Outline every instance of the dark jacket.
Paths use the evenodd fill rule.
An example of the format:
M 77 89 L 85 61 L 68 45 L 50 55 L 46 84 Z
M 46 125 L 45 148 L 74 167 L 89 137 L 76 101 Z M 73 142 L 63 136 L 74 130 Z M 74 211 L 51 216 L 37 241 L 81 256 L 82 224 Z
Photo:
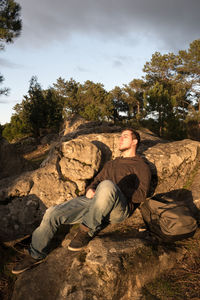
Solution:
M 149 167 L 140 156 L 136 155 L 135 157 L 127 158 L 122 158 L 120 157 L 106 163 L 103 168 L 99 173 L 94 179 L 92 183 L 88 186 L 87 190 L 91 188 L 91 189 L 95 189 L 100 182 L 104 180 L 110 180 L 118 186 L 128 200 L 130 210 L 133 211 L 134 207 L 134 203 L 140 203 L 145 200 L 150 186 L 151 174 Z

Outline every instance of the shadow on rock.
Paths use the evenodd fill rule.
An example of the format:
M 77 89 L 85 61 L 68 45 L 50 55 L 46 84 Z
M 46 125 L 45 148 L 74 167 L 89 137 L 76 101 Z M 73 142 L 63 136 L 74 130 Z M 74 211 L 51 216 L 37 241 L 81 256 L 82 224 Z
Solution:
M 22 239 L 28 235 L 31 235 L 33 231 L 40 223 L 42 219 L 44 213 L 46 209 L 46 207 L 40 199 L 34 194 L 31 194 L 26 196 L 9 198 L 7 201 L 0 202 L 0 238 L 1 242 L 5 242 L 15 244 L 17 241 Z

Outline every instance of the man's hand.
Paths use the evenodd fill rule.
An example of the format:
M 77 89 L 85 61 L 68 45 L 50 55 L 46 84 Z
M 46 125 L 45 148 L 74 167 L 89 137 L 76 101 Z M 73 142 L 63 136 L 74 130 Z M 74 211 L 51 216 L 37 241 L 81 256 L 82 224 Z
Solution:
M 89 189 L 86 194 L 86 197 L 90 199 L 93 198 L 94 194 L 95 194 L 95 190 L 91 189 Z

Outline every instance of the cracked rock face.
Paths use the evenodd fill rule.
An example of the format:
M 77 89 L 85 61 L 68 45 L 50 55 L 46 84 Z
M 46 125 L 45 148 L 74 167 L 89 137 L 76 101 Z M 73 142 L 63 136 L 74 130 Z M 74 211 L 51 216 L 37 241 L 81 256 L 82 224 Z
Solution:
M 99 168 L 101 160 L 101 152 L 92 142 L 77 139 L 70 141 L 61 143 L 58 149 L 54 151 L 46 164 L 42 167 L 31 172 L 22 173 L 20 176 L 8 178 L 0 181 L 0 216 L 3 216 L 0 221 L 1 226 L 0 227 L 0 236 L 2 241 L 7 241 L 10 239 L 18 238 L 28 233 L 30 234 L 39 223 L 41 219 L 40 202 L 46 208 L 58 204 L 85 193 L 86 183 L 87 180 L 92 178 L 97 172 Z M 36 206 L 29 206 L 30 198 L 34 199 Z M 20 203 L 20 207 L 18 204 L 15 203 Z M 12 214 L 10 211 L 12 208 Z
M 54 300 L 82 300 L 112 299 L 121 300 L 140 299 L 139 290 L 149 277 L 172 265 L 175 260 L 175 251 L 166 253 L 162 251 L 156 253 L 152 253 L 146 243 L 138 234 L 137 229 L 142 220 L 139 210 L 136 210 L 132 217 L 120 224 L 110 225 L 100 232 L 99 236 L 90 242 L 87 248 L 79 253 L 69 252 L 67 246 L 74 234 L 73 228 L 62 243 L 62 247 L 55 249 L 48 257 L 47 261 L 35 268 L 19 276 L 16 282 L 12 300 L 39 300 L 43 299 Z M 50 152 L 48 157 L 37 170 L 21 173 L 17 176 L 7 177 L 0 180 L 0 241 L 11 241 L 31 233 L 38 225 L 46 208 L 64 202 L 78 195 L 84 194 L 87 184 L 102 167 L 107 160 L 119 156 L 118 145 L 119 133 L 93 133 L 85 135 L 81 135 L 70 140 L 69 135 L 63 137 Z M 151 194 L 160 193 L 182 189 L 189 179 L 199 161 L 199 143 L 191 140 L 186 140 L 175 142 L 164 141 L 149 133 L 140 132 L 142 142 L 138 153 L 145 158 L 151 169 L 152 173 Z M 199 206 L 199 170 L 198 175 L 193 183 L 195 205 Z M 190 198 L 190 190 L 182 193 Z
M 182 188 L 189 178 L 191 173 L 198 161 L 199 149 L 199 142 L 188 140 L 181 141 L 173 142 L 165 144 L 160 143 L 148 149 L 143 153 L 150 164 L 152 168 L 152 173 L 157 176 L 158 181 L 155 189 L 154 193 L 167 192 L 178 188 Z
M 78 190 L 82 193 L 85 191 L 85 181 L 92 178 L 96 174 L 99 169 L 100 164 L 101 160 L 101 151 L 93 144 L 87 141 L 77 138 L 78 139 L 67 142 L 62 143 L 61 149 L 63 156 L 59 162 L 60 169 L 63 177 L 67 180 L 68 178 L 71 181 L 76 182 Z
M 146 281 L 153 278 L 154 275 L 167 269 L 175 262 L 176 256 L 175 251 L 166 253 L 160 248 L 156 253 L 151 249 L 146 241 L 139 238 L 134 231 L 130 232 L 128 236 L 120 230 L 123 230 L 118 224 L 104 230 L 95 238 L 90 242 L 85 250 L 78 252 L 69 251 L 67 247 L 69 240 L 64 240 L 61 248 L 55 249 L 48 257 L 46 261 L 37 267 L 19 276 L 16 282 L 12 300 L 35 300 L 46 299 L 50 300 L 81 299 L 85 300 L 89 299 L 93 300 L 121 300 L 140 299 L 140 289 Z M 131 221 L 129 221 L 123 225 L 131 225 Z M 180 252 L 179 258 L 183 255 Z
M 102 167 L 107 160 L 115 158 L 121 154 L 118 150 L 119 133 L 108 133 L 94 134 L 82 135 L 68 141 L 64 141 L 64 137 L 51 151 L 48 157 L 42 164 L 40 168 L 36 170 L 22 173 L 17 176 L 8 177 L 0 180 L 0 213 L 6 225 L 0 226 L 0 236 L 9 240 L 27 233 L 33 231 L 36 225 L 40 221 L 43 210 L 40 212 L 41 203 L 44 209 L 53 205 L 61 203 L 79 195 L 84 195 L 87 184 Z M 139 152 L 146 160 L 150 166 L 152 174 L 151 194 L 159 193 L 181 188 L 194 168 L 197 161 L 199 147 L 199 143 L 191 140 L 186 140 L 170 143 L 162 140 L 148 133 L 140 132 L 142 141 Z M 24 214 L 27 212 L 27 203 L 30 197 L 37 199 L 37 210 L 33 205 L 31 213 L 29 210 L 27 219 L 19 213 L 17 214 L 10 213 L 10 207 L 14 212 L 17 202 L 21 203 L 20 207 Z M 27 223 L 27 226 L 22 223 Z

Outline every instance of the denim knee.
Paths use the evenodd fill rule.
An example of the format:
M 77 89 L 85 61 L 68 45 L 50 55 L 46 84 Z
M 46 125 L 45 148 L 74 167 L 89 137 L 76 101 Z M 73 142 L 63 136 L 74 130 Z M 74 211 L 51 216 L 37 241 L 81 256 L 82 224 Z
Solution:
M 52 225 L 59 225 L 61 223 L 60 220 L 60 215 L 59 211 L 56 206 L 51 206 L 53 207 L 48 208 L 45 213 L 43 217 L 43 218 L 42 222 L 51 224 Z
M 115 184 L 110 180 L 105 180 L 100 183 L 99 184 L 97 188 L 97 191 L 100 190 L 102 194 L 102 192 L 109 194 L 108 195 L 113 192 L 116 193 L 117 189 Z
M 103 180 L 98 186 L 95 195 L 96 201 L 95 199 L 96 205 L 99 205 L 99 207 L 103 207 L 110 202 L 114 203 L 116 198 L 117 193 L 117 189 L 115 185 L 112 181 L 108 180 Z

